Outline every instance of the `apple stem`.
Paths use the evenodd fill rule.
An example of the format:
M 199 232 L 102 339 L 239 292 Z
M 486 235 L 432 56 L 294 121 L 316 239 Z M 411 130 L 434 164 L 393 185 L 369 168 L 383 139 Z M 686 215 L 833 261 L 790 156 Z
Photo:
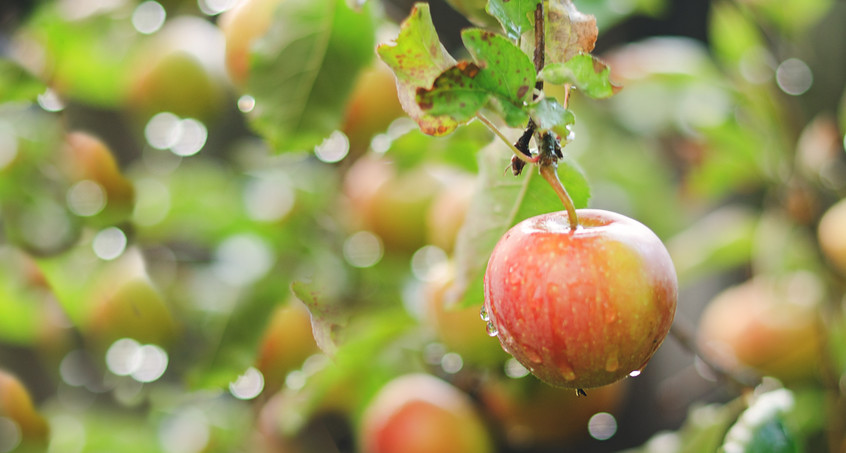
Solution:
M 575 231 L 579 224 L 578 217 L 575 206 L 571 198 L 561 182 L 557 172 L 557 162 L 554 161 L 549 163 L 539 165 L 539 171 L 542 176 L 552 187 L 564 205 L 566 211 L 567 211 L 570 229 Z

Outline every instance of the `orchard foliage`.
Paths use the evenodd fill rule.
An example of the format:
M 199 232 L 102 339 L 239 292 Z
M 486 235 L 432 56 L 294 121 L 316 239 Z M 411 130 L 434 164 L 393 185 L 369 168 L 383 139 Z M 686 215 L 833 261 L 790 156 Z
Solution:
M 846 214 L 846 107 L 842 3 L 826 0 L 676 2 L 661 0 L 450 0 L 446 3 L 325 0 L 123 0 L 109 1 L 14 0 L 0 3 L 0 452 L 352 452 L 407 451 L 404 442 L 440 451 L 789 452 L 846 451 Z M 481 318 L 487 263 L 500 237 L 524 219 L 568 209 L 608 209 L 636 219 L 661 238 L 674 264 L 680 294 L 671 334 L 645 367 L 619 382 L 579 392 L 548 386 L 502 349 Z M 693 20 L 683 14 L 702 3 Z

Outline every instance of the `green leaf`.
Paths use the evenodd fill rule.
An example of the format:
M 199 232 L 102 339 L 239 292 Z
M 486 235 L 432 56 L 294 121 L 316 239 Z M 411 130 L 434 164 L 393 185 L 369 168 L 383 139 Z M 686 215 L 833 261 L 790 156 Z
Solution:
M 531 105 L 531 115 L 539 131 L 551 131 L 562 137 L 567 137 L 571 131 L 567 128 L 575 123 L 575 118 L 574 114 L 563 106 L 554 98 L 544 98 Z
M 485 10 L 499 21 L 509 38 L 515 41 L 521 37 L 523 33 L 534 29 L 534 12 L 541 0 L 489 0 Z
M 727 432 L 724 443 L 719 451 L 729 453 L 737 452 L 750 453 L 798 453 L 800 449 L 798 440 L 794 437 L 793 433 L 786 428 L 783 422 L 784 415 L 792 410 L 795 404 L 792 392 L 786 389 L 778 389 L 757 396 L 753 403 L 740 416 L 737 421 Z
M 570 0 L 550 0 L 547 15 L 546 50 L 546 64 L 562 63 L 579 54 L 588 53 L 594 48 L 598 33 L 595 16 L 580 13 Z
M 510 163 L 510 153 L 498 140 L 479 152 L 481 188 L 474 197 L 464 225 L 459 233 L 455 249 L 456 275 L 455 283 L 447 295 L 448 302 L 455 302 L 464 307 L 479 303 L 483 296 L 483 276 L 490 253 L 500 238 L 510 227 L 527 218 L 544 213 L 563 210 L 562 203 L 548 183 L 532 168 L 526 168 L 521 176 L 517 177 L 503 173 Z M 586 179 L 580 169 L 566 159 L 559 163 L 559 177 L 578 208 L 586 207 L 590 192 Z
M 600 60 L 588 54 L 581 54 L 575 56 L 563 63 L 555 63 L 545 66 L 541 72 L 541 77 L 545 81 L 556 85 L 571 84 L 591 98 L 599 99 L 609 97 L 621 89 L 610 81 L 610 68 Z
M 485 125 L 478 121 L 470 123 L 447 136 L 441 137 L 430 137 L 415 129 L 393 140 L 386 153 L 399 170 L 407 170 L 415 168 L 425 162 L 443 163 L 475 174 L 478 170 L 474 150 L 480 149 L 492 139 L 492 133 Z
M 358 72 L 370 62 L 374 42 L 372 18 L 366 10 L 360 13 L 351 10 L 343 0 L 289 0 L 281 3 L 277 10 L 271 30 L 254 46 L 251 64 L 251 75 L 247 84 L 248 91 L 256 100 L 256 106 L 250 119 L 252 127 L 271 142 L 278 152 L 311 149 L 341 125 L 344 104 Z
M 406 20 L 402 23 L 399 35 L 394 43 L 378 45 L 377 54 L 395 73 L 397 80 L 397 87 L 399 99 L 403 108 L 410 117 L 417 122 L 421 130 L 428 135 L 442 136 L 451 132 L 459 125 L 458 121 L 446 116 L 436 116 L 422 110 L 417 103 L 417 88 L 430 88 L 441 73 L 454 65 L 455 61 L 441 44 L 433 24 L 428 3 L 417 3 Z
M 10 60 L 0 59 L 0 103 L 15 101 L 34 101 L 38 95 L 44 92 L 46 87 L 43 83 L 18 65 Z
M 477 62 L 460 62 L 439 75 L 430 89 L 419 88 L 417 92 L 417 102 L 423 110 L 433 115 L 447 115 L 460 122 L 465 122 L 472 118 L 478 110 L 493 101 L 492 107 L 502 113 L 507 124 L 511 126 L 521 126 L 527 121 L 526 100 L 531 94 L 535 84 L 536 77 L 533 64 L 527 55 L 515 45 L 500 35 L 474 28 L 465 30 L 462 35 L 465 46 Z

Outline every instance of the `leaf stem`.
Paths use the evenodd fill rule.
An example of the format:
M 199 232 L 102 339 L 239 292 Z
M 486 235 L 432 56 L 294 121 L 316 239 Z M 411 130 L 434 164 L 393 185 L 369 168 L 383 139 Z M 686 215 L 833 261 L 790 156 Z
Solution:
M 479 112 L 477 112 L 476 117 L 501 139 L 501 140 L 507 144 L 517 158 L 526 163 L 537 163 L 538 159 L 525 154 L 514 145 L 509 140 L 496 125 Z

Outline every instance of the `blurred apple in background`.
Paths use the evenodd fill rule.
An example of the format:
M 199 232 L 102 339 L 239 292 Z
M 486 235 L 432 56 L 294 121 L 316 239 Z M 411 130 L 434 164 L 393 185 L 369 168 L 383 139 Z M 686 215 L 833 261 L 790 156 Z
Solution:
M 99 138 L 87 132 L 75 131 L 67 134 L 64 144 L 61 164 L 72 184 L 67 197 L 72 210 L 80 216 L 94 216 L 105 224 L 112 224 L 125 220 L 132 212 L 135 196 L 133 184 L 123 174 L 110 148 Z
M 359 75 L 347 104 L 343 124 L 341 129 L 349 139 L 351 155 L 359 155 L 367 150 L 374 135 L 385 131 L 393 120 L 405 115 L 397 95 L 396 80 L 392 71 L 382 61 L 376 61 L 371 67 L 365 70 Z
M 113 281 L 106 275 L 92 293 L 93 303 L 86 317 L 83 330 L 99 349 L 104 350 L 120 338 L 131 338 L 140 343 L 152 343 L 166 348 L 176 337 L 178 328 L 170 309 L 161 295 L 147 278 L 139 276 L 132 276 L 122 280 Z
M 411 374 L 395 378 L 382 387 L 367 407 L 362 417 L 360 433 L 361 449 L 362 453 L 481 453 L 493 451 L 492 441 L 470 398 L 451 384 L 427 374 Z
M 443 182 L 428 167 L 419 167 L 406 171 L 398 171 L 389 160 L 371 155 L 367 155 L 357 160 L 350 168 L 345 176 L 343 189 L 350 205 L 353 229 L 363 229 L 371 231 L 381 238 L 387 251 L 406 253 L 412 252 L 427 243 L 426 216 L 435 196 L 443 188 Z
M 45 419 L 37 410 L 27 389 L 17 377 L 6 371 L 0 369 L 0 447 L 11 448 L 3 451 L 14 451 L 18 443 L 22 449 L 33 448 L 37 445 L 46 446 L 48 439 L 49 428 Z M 12 423 L 13 429 L 8 426 L 8 421 Z M 19 441 L 12 443 L 17 435 Z M 12 445 L 5 445 L 7 441 Z
M 126 103 L 130 110 L 138 116 L 143 123 L 158 113 L 169 112 L 181 117 L 190 117 L 206 122 L 216 119 L 223 110 L 228 88 L 224 65 L 224 37 L 216 26 L 198 17 L 182 16 L 167 21 L 164 27 L 141 45 L 141 49 L 132 58 L 132 68 L 129 72 Z
M 823 297 L 822 284 L 816 276 L 808 272 L 801 272 L 778 278 L 759 276 L 721 292 L 706 306 L 700 320 L 698 341 L 703 352 L 728 369 L 749 367 L 762 374 L 773 376 L 786 382 L 800 381 L 818 376 L 821 361 L 822 333 L 818 311 Z
M 532 377 L 527 376 L 517 379 L 495 378 L 487 379 L 480 387 L 480 398 L 485 411 L 491 415 L 502 430 L 508 443 L 517 448 L 547 445 L 561 445 L 575 442 L 588 438 L 588 422 L 593 415 L 600 412 L 616 414 L 622 409 L 624 399 L 627 393 L 627 381 L 621 381 L 610 385 L 594 388 L 587 391 L 587 396 L 580 396 L 572 389 L 552 387 Z
M 484 302 L 480 297 L 479 304 L 464 308 L 446 305 L 445 295 L 454 280 L 454 268 L 449 264 L 445 264 L 432 271 L 432 279 L 426 282 L 425 291 L 425 304 L 427 320 L 435 329 L 438 340 L 444 344 L 448 351 L 458 353 L 465 363 L 480 365 L 492 365 L 501 364 L 510 356 L 503 350 L 498 341 L 487 334 L 486 323 L 480 318 L 480 310 Z
M 434 199 L 427 214 L 427 234 L 428 242 L 442 249 L 448 253 L 452 251 L 459 231 L 463 225 L 469 208 L 475 192 L 476 178 L 469 174 L 457 174 L 439 193 Z
M 260 341 L 259 352 L 256 361 L 256 366 L 264 376 L 266 391 L 275 391 L 282 386 L 288 373 L 300 367 L 305 359 L 319 351 L 313 336 L 310 314 L 306 307 L 298 300 L 292 299 L 275 309 Z
M 818 226 L 818 239 L 821 250 L 828 259 L 841 274 L 846 275 L 846 198 L 836 203 L 827 210 L 822 217 Z
M 225 62 L 227 71 L 234 84 L 241 88 L 245 86 L 249 76 L 250 66 L 250 56 L 251 48 L 255 41 L 267 32 L 272 22 L 275 10 L 282 0 L 243 0 L 235 7 L 221 14 L 218 22 L 225 38 Z

